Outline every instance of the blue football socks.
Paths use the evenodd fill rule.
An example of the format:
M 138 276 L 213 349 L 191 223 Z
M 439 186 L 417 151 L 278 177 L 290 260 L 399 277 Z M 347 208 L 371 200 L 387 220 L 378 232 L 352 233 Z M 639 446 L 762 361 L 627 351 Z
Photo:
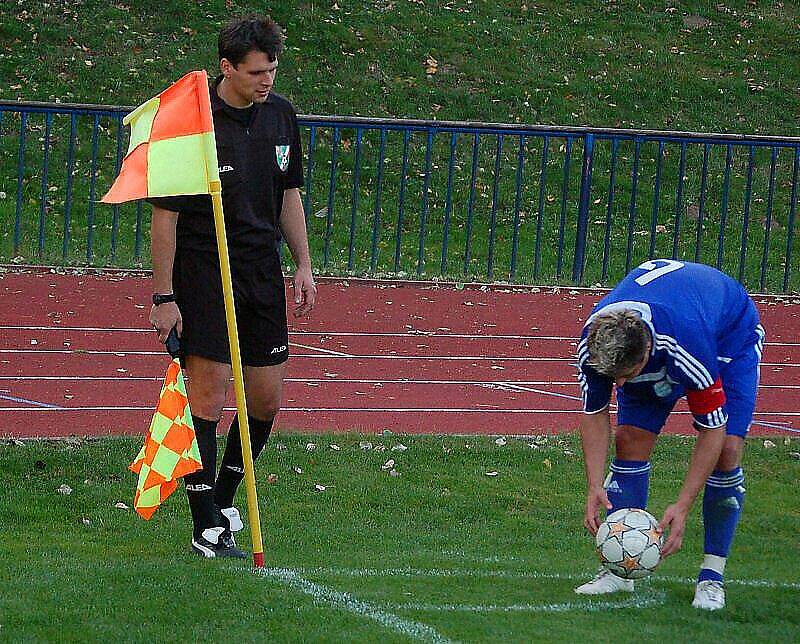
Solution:
M 698 581 L 711 580 L 722 581 L 726 561 L 741 512 L 745 495 L 744 476 L 741 466 L 726 472 L 716 470 L 710 475 L 706 483 L 703 501 L 703 513 L 705 533 L 704 551 L 705 555 L 698 579 Z
M 615 459 L 611 462 L 610 471 L 605 484 L 606 492 L 612 507 L 611 512 L 624 508 L 636 508 L 645 509 L 647 505 L 649 489 L 649 477 L 651 466 L 648 461 L 638 461 Z

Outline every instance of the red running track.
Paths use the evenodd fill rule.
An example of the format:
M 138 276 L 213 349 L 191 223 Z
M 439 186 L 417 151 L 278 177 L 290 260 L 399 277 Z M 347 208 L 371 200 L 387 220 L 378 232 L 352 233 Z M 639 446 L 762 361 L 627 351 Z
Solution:
M 318 431 L 391 431 L 399 433 L 473 433 L 519 435 L 576 429 L 581 414 L 573 354 L 583 321 L 602 292 L 579 289 L 465 288 L 422 284 L 321 280 L 318 305 L 312 319 L 292 323 L 290 330 L 291 353 L 283 407 L 276 424 L 282 429 Z M 145 275 L 106 274 L 97 275 L 44 272 L 0 273 L 0 435 L 21 437 L 142 433 L 148 425 L 168 360 L 148 324 L 150 281 Z M 800 298 L 755 297 L 768 333 L 754 433 L 800 433 L 800 343 Z M 680 402 L 669 422 L 667 431 L 691 433 L 686 403 Z

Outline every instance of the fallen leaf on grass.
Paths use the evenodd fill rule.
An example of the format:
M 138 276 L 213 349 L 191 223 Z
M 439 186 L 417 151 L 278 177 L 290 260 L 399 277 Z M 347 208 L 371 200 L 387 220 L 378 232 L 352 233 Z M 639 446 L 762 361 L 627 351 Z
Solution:
M 503 437 L 500 437 L 494 441 L 496 445 L 501 446 L 505 446 L 507 443 L 507 439 Z
M 370 450 L 374 447 L 373 446 L 371 442 L 365 442 L 363 441 L 359 443 L 359 448 L 363 450 Z
M 115 508 L 125 510 L 129 510 L 130 508 L 123 502 L 117 502 L 114 506 Z
M 389 459 L 382 465 L 382 469 L 384 470 L 388 470 L 394 467 L 395 463 L 395 459 Z
M 65 484 L 62 484 L 57 490 L 59 494 L 66 495 L 70 495 L 73 491 L 71 487 Z
M 325 491 L 327 488 L 328 487 L 320 484 L 315 484 L 314 489 L 315 487 L 315 491 L 320 492 Z
M 496 477 L 498 476 L 498 472 L 493 470 L 485 473 L 486 476 L 491 477 Z
M 274 474 L 275 473 L 270 473 L 267 478 L 267 483 L 270 484 L 276 484 L 278 480 L 278 475 Z
M 551 469 L 552 467 L 552 465 L 549 459 L 545 459 L 543 460 L 543 464 L 547 469 Z
M 409 448 L 408 447 L 402 444 L 397 444 L 391 448 L 391 451 L 405 451 Z
M 763 443 L 763 447 L 769 449 L 776 447 L 776 445 L 773 441 L 769 440 L 764 440 Z

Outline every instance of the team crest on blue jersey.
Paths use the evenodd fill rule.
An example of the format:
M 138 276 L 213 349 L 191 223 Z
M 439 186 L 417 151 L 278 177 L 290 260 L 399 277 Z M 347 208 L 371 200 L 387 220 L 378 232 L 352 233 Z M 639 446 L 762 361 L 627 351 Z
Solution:
M 290 154 L 290 145 L 276 145 L 275 148 L 276 157 L 278 165 L 281 171 L 284 172 L 287 170 L 289 164 Z

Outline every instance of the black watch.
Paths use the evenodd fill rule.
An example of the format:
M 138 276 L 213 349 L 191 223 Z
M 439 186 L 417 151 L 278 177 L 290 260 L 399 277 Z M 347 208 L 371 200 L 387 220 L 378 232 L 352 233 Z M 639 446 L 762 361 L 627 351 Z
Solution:
M 157 306 L 163 304 L 175 301 L 175 297 L 173 293 L 168 294 L 164 294 L 154 293 L 152 299 L 153 305 Z

